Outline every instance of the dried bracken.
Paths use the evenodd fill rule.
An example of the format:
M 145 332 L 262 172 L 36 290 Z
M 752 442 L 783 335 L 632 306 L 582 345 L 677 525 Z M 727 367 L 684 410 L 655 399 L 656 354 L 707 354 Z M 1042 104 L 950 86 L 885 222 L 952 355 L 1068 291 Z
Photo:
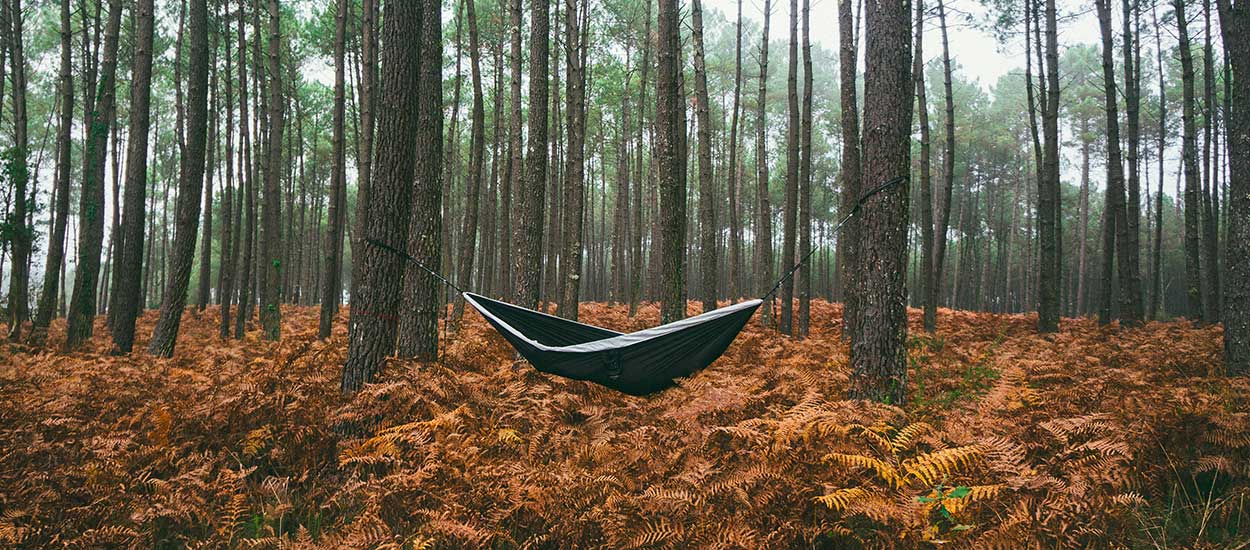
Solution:
M 316 310 L 291 308 L 280 343 L 216 339 L 216 313 L 187 314 L 176 358 L 111 357 L 101 335 L 76 354 L 10 346 L 0 355 L 0 547 L 467 548 L 704 547 L 708 548 L 869 547 L 932 547 L 935 542 L 958 548 L 1237 547 L 1250 531 L 1250 380 L 1220 376 L 1220 329 L 1159 322 L 1132 331 L 1098 327 L 1093 321 L 1066 320 L 1059 334 L 1038 336 L 1034 318 L 942 311 L 936 336 L 915 332 L 909 346 L 912 385 L 907 409 L 845 400 L 848 373 L 838 305 L 813 305 L 811 338 L 799 342 L 751 325 L 717 364 L 650 399 L 627 396 L 591 384 L 550 377 L 514 360 L 512 350 L 474 313 L 448 342 L 442 360 L 433 364 L 392 361 L 378 383 L 347 399 L 337 392 L 346 341 L 342 323 L 326 342 L 315 339 Z M 585 304 L 582 318 L 617 330 L 635 330 L 658 322 L 654 304 L 630 320 L 624 307 Z M 65 326 L 54 324 L 47 350 L 61 349 Z M 142 317 L 139 334 L 150 334 L 154 313 Z

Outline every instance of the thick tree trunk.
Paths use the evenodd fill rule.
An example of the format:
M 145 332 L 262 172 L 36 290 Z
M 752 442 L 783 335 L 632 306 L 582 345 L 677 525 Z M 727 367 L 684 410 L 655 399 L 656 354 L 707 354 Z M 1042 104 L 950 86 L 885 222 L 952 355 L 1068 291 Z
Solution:
M 693 0 L 691 9 L 692 35 L 694 46 L 695 110 L 698 127 L 698 157 L 699 201 L 701 295 L 703 311 L 711 311 L 717 308 L 717 237 L 719 230 L 716 219 L 717 199 L 713 177 L 711 146 L 712 135 L 704 41 L 702 9 L 701 0 Z
M 586 16 L 587 4 L 574 0 L 566 0 L 565 14 L 566 18 L 565 54 L 566 58 L 566 122 L 568 130 L 568 140 L 564 171 L 563 240 L 563 250 L 560 254 L 560 267 L 558 312 L 561 317 L 576 321 L 578 317 L 582 271 L 584 204 L 585 193 L 584 170 L 586 119 L 585 106 L 586 71 L 584 61 L 581 25 Z M 549 269 L 553 269 L 555 263 L 553 257 L 549 262 Z M 557 215 L 554 210 L 550 214 L 555 221 Z M 557 238 L 554 234 L 547 237 L 553 240 Z
M 426 2 L 387 0 L 383 12 L 380 91 L 378 98 L 377 134 L 388 137 L 377 143 L 369 203 L 365 207 L 365 215 L 361 220 L 363 236 L 402 249 L 407 242 L 417 147 L 419 94 L 421 74 L 424 40 L 411 38 L 424 36 L 423 13 Z M 341 391 L 352 394 L 372 380 L 383 364 L 386 357 L 394 353 L 401 285 L 405 268 L 401 257 L 378 247 L 366 245 L 356 252 L 360 255 L 358 290 L 351 297 L 348 352 L 341 380 Z M 436 232 L 426 238 L 439 239 Z
M 286 267 L 282 263 L 283 250 L 281 232 L 281 201 L 282 197 L 281 180 L 284 159 L 280 145 L 283 139 L 285 102 L 282 83 L 278 77 L 281 73 L 281 59 L 280 14 L 278 0 L 268 0 L 268 46 L 267 67 L 271 80 L 267 82 L 270 96 L 268 107 L 267 138 L 269 145 L 266 149 L 268 166 L 265 175 L 265 185 L 262 209 L 262 237 L 260 245 L 258 268 L 260 275 L 260 318 L 265 339 L 275 341 L 280 337 L 282 289 L 282 274 Z
M 522 187 L 517 193 L 519 218 L 514 236 L 516 254 L 514 272 L 515 303 L 524 307 L 536 307 L 539 301 L 542 267 L 542 240 L 543 216 L 548 160 L 548 116 L 549 98 L 548 94 L 549 62 L 549 7 L 547 2 L 538 1 L 532 3 L 531 17 L 530 72 L 528 76 L 530 88 L 529 128 L 524 177 L 521 181 Z
M 1038 332 L 1057 332 L 1061 310 L 1061 295 L 1062 283 L 1060 259 L 1061 255 L 1060 235 L 1061 206 L 1059 199 L 1058 105 L 1059 101 L 1057 28 L 1055 0 L 1046 0 L 1044 12 L 1046 23 L 1046 36 L 1044 48 L 1045 55 L 1044 78 L 1044 88 L 1039 99 L 1042 106 L 1043 149 L 1039 183 L 1038 226 L 1040 236 L 1039 309 Z
M 116 316 L 112 327 L 113 353 L 129 353 L 133 345 L 136 318 L 142 307 L 144 298 L 141 292 L 146 234 L 145 227 L 147 193 L 147 157 L 149 133 L 150 98 L 154 26 L 153 0 L 140 0 L 135 13 L 135 46 L 132 68 L 125 192 L 121 224 L 122 232 L 118 254 L 119 261 L 115 271 L 115 288 L 116 296 L 112 308 Z
M 681 93 L 680 33 L 677 0 L 660 0 L 658 4 L 658 31 L 656 97 L 656 159 L 659 176 L 661 229 L 659 246 L 661 269 L 660 289 L 661 323 L 668 323 L 685 317 L 685 293 L 684 262 L 686 227 L 686 167 L 682 150 L 685 140 L 685 106 Z
M 74 103 L 72 70 L 71 15 L 70 0 L 60 0 L 60 15 L 61 61 L 58 87 L 59 105 L 59 120 L 57 132 L 57 147 L 55 196 L 52 223 L 48 240 L 48 251 L 41 293 L 33 325 L 33 335 L 36 342 L 42 344 L 49 324 L 55 312 L 59 287 L 59 278 L 64 260 L 66 228 L 70 200 L 69 180 L 71 173 L 72 130 Z
M 877 194 L 864 204 L 859 217 L 855 285 L 859 308 L 852 325 L 850 361 L 852 370 L 850 394 L 852 398 L 877 400 L 901 406 L 905 403 L 907 375 L 906 339 L 907 325 L 905 277 L 907 264 L 907 238 L 910 186 L 906 179 L 904 184 Z M 894 0 L 868 4 L 866 16 L 865 97 L 863 147 L 864 158 L 863 177 L 874 186 L 897 177 L 908 178 L 910 166 L 910 133 L 913 111 L 913 98 L 910 1 Z
M 208 116 L 208 75 L 209 59 L 207 9 L 206 0 L 191 0 L 189 10 L 190 59 L 188 67 L 189 79 L 186 96 L 187 120 L 184 155 L 180 157 L 180 176 L 175 220 L 176 230 L 169 275 L 163 296 L 160 315 L 149 344 L 149 354 L 160 357 L 169 357 L 173 354 L 186 301 L 198 232 L 201 194 L 204 183 Z
M 1245 84 L 1250 81 L 1250 3 L 1245 0 L 1218 0 L 1218 5 L 1225 52 L 1232 71 L 1231 76 L 1235 83 L 1225 88 L 1232 92 L 1228 103 L 1227 142 L 1229 160 L 1227 232 L 1227 258 L 1243 259 L 1250 255 L 1250 87 Z M 1236 376 L 1250 373 L 1250 261 L 1225 261 L 1223 307 L 1222 316 L 1224 328 L 1225 362 L 1228 374 Z
M 1128 0 L 1122 0 L 1123 22 L 1122 50 L 1124 59 L 1124 95 L 1126 114 L 1127 138 L 1125 198 L 1126 229 L 1124 275 L 1129 282 L 1130 292 L 1120 294 L 1128 311 L 1122 311 L 1122 319 L 1127 318 L 1129 325 L 1140 324 L 1143 320 L 1143 297 L 1141 287 L 1140 248 L 1140 141 L 1140 64 L 1137 58 L 1140 48 L 1140 37 L 1133 35 L 1131 25 L 1139 0 L 1134 0 L 1131 7 Z
M 923 322 L 924 330 L 931 333 L 936 330 L 937 291 L 935 287 L 937 281 L 934 269 L 934 218 L 930 160 L 931 156 L 931 141 L 924 70 L 925 66 L 923 50 L 924 0 L 917 0 L 915 20 L 915 55 L 913 61 L 913 72 L 917 101 L 917 112 L 920 129 L 919 163 L 920 167 L 921 261 L 921 301 L 923 308 Z
M 772 226 L 771 209 L 769 202 L 769 174 L 766 138 L 766 117 L 769 27 L 772 7 L 771 0 L 764 0 L 764 19 L 760 53 L 760 66 L 756 121 L 756 169 L 757 177 L 756 196 L 756 219 L 754 251 L 755 261 L 754 276 L 757 294 L 761 296 L 770 290 L 773 280 Z M 772 300 L 766 300 L 761 308 L 761 319 L 764 326 L 772 326 Z M 844 0 L 844 5 L 849 6 L 851 0 Z M 848 164 L 844 155 L 844 167 Z M 847 105 L 844 97 L 843 106 Z
M 1173 5 L 1178 28 L 1182 69 L 1182 104 L 1183 136 L 1182 155 L 1185 181 L 1184 194 L 1185 283 L 1188 300 L 1188 316 L 1195 321 L 1205 321 L 1203 282 L 1201 278 L 1201 189 L 1197 163 L 1196 126 L 1194 109 L 1195 97 L 1194 70 L 1184 1 L 1174 0 Z
M 97 94 L 93 112 L 87 117 L 89 130 L 85 153 L 88 169 L 83 175 L 83 183 L 80 191 L 78 253 L 73 294 L 68 316 L 67 349 L 76 350 L 91 336 L 96 308 L 96 292 L 103 238 L 104 206 L 104 174 L 109 127 L 114 117 L 118 39 L 122 7 L 120 0 L 110 0 L 108 19 Z
M 442 26 L 439 0 L 422 0 L 421 54 L 420 77 L 416 88 L 421 101 L 417 104 L 416 159 L 411 188 L 412 204 L 405 237 L 409 254 L 424 266 L 438 266 L 442 255 L 440 234 L 442 222 L 440 217 L 443 172 L 442 125 L 443 106 L 442 97 Z M 445 310 L 440 283 L 411 262 L 406 265 L 403 279 L 402 308 L 399 325 L 398 355 L 424 361 L 436 360 L 438 353 L 438 318 Z M 412 87 L 396 93 L 411 93 Z
M 318 337 L 323 339 L 329 337 L 340 304 L 344 232 L 345 228 L 346 168 L 345 137 L 345 62 L 346 18 L 349 7 L 348 0 L 338 0 L 336 12 L 336 32 L 334 46 L 335 77 L 332 128 L 332 167 L 328 213 L 328 225 L 326 237 L 324 272 L 322 287 Z M 368 152 L 362 152 L 361 158 L 368 156 Z

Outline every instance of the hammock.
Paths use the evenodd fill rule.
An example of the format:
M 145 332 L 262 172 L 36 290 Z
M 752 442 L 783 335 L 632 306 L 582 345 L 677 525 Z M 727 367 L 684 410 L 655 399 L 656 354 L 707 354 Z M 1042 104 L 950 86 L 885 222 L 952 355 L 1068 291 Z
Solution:
M 590 381 L 632 395 L 645 395 L 670 387 L 674 379 L 688 376 L 710 365 L 725 351 L 762 303 L 758 298 L 657 327 L 625 334 L 564 319 L 467 292 L 464 297 L 521 355 L 540 371 L 573 379 Z
M 632 395 L 646 395 L 672 386 L 676 378 L 686 377 L 710 365 L 726 350 L 763 302 L 763 298 L 751 300 L 657 327 L 627 334 L 564 319 L 465 291 L 403 251 L 371 238 L 365 238 L 367 243 L 388 251 L 414 264 L 458 292 L 537 370 L 573 379 L 590 381 Z M 832 231 L 836 234 L 846 222 L 858 213 L 868 198 L 907 179 L 898 177 L 884 183 L 864 194 Z M 814 248 L 780 278 L 764 298 L 772 296 L 818 249 Z

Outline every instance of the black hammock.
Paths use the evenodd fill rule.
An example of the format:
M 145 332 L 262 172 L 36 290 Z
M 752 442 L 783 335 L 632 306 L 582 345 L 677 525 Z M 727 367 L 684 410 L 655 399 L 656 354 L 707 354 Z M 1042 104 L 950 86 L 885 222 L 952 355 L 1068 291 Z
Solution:
M 726 350 L 763 302 L 775 293 L 816 250 L 812 250 L 785 274 L 762 299 L 754 299 L 653 328 L 626 334 L 561 318 L 464 291 L 404 252 L 373 239 L 365 239 L 368 243 L 403 257 L 457 291 L 537 370 L 577 380 L 586 380 L 632 395 L 647 395 L 672 386 L 675 379 L 688 376 L 710 365 Z M 865 193 L 834 229 L 835 234 L 857 212 L 868 198 L 905 180 L 900 176 Z

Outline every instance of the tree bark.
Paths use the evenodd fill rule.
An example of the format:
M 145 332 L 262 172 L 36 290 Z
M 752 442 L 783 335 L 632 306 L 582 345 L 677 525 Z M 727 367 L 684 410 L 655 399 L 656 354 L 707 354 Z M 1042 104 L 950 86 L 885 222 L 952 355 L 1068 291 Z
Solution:
M 122 9 L 121 0 L 110 0 L 108 18 L 97 95 L 93 112 L 88 118 L 89 131 L 85 154 L 89 169 L 83 175 L 83 183 L 80 193 L 78 251 L 73 295 L 68 315 L 67 349 L 76 350 L 91 336 L 96 308 L 96 291 L 103 240 L 104 204 L 104 174 L 107 138 L 114 115 L 116 91 L 115 86 L 119 29 Z
M 906 339 L 907 325 L 905 276 L 907 265 L 907 230 L 909 226 L 909 182 L 905 180 L 904 184 L 876 194 L 863 205 L 856 237 L 858 241 L 855 284 L 860 306 L 852 328 L 850 361 L 852 369 L 850 394 L 851 398 L 875 400 L 902 406 L 905 402 L 907 375 Z M 864 157 L 863 176 L 872 185 L 899 177 L 908 178 L 910 166 L 910 132 L 914 105 L 911 59 L 910 0 L 896 0 L 868 4 L 866 16 L 865 98 L 863 148 Z
M 917 0 L 915 20 L 915 55 L 913 61 L 913 71 L 917 101 L 917 112 L 921 135 L 919 152 L 921 235 L 921 301 L 923 308 L 923 322 L 924 330 L 931 333 L 936 330 L 937 291 L 935 287 L 937 281 L 934 269 L 934 218 L 930 160 L 931 156 L 931 141 L 924 70 L 925 66 L 923 50 L 924 0 Z
M 204 184 L 208 111 L 208 75 L 209 59 L 207 11 L 207 0 L 190 0 L 188 27 L 190 46 L 186 100 L 187 117 L 184 155 L 180 157 L 180 176 L 175 220 L 176 229 L 169 274 L 158 321 L 149 344 L 149 354 L 160 357 L 171 357 L 174 351 L 183 310 L 185 306 L 198 233 L 201 193 Z
M 686 229 L 686 169 L 682 150 L 685 140 L 684 105 L 680 91 L 681 68 L 680 53 L 679 16 L 676 0 L 660 0 L 658 4 L 658 37 L 656 91 L 656 159 L 659 176 L 661 230 L 660 234 L 661 292 L 661 323 L 675 322 L 685 316 L 685 294 L 684 261 Z
M 237 255 L 236 205 L 242 201 L 235 201 L 234 172 L 232 164 L 234 157 L 234 104 L 231 38 L 228 17 L 222 21 L 222 31 L 225 37 L 225 114 L 226 121 L 225 144 L 226 149 L 225 186 L 221 203 L 222 224 L 218 279 L 220 310 L 219 337 L 223 341 L 229 337 L 231 304 L 234 299 L 234 273 L 236 269 Z M 240 154 L 240 166 L 242 158 Z
M 811 194 L 812 178 L 812 136 L 813 118 L 812 107 L 814 82 L 810 38 L 810 0 L 802 0 L 802 45 L 804 74 L 803 81 L 802 117 L 800 131 L 801 160 L 799 170 L 799 242 L 798 257 L 804 262 L 799 271 L 798 280 L 799 313 L 797 336 L 803 338 L 808 335 L 810 323 L 811 264 L 806 262 L 811 250 L 812 225 L 811 216 L 813 211 Z
M 1217 0 L 1225 50 L 1234 84 L 1225 87 L 1232 92 L 1228 102 L 1227 143 L 1229 161 L 1227 213 L 1227 258 L 1243 259 L 1250 255 L 1250 87 L 1245 84 L 1250 81 L 1250 3 L 1245 0 Z M 1229 375 L 1235 376 L 1250 373 L 1250 261 L 1225 261 L 1224 267 L 1223 312 L 1225 364 Z
M 441 255 L 441 216 L 443 167 L 442 82 L 442 26 L 439 0 L 422 0 L 421 58 L 417 88 L 420 100 L 417 106 L 416 157 L 414 172 L 415 183 L 411 185 L 411 208 L 406 238 L 408 253 L 424 266 L 439 266 Z M 445 310 L 441 292 L 441 284 L 409 261 L 405 268 L 403 281 L 402 312 L 399 323 L 398 356 L 431 362 L 438 356 L 438 318 Z M 405 88 L 401 93 L 411 93 L 412 88 Z M 404 151 L 412 155 L 410 148 Z
M 424 40 L 412 37 L 424 37 L 423 12 L 427 2 L 389 0 L 385 4 L 382 22 L 381 89 L 378 98 L 377 134 L 388 137 L 377 143 L 370 196 L 361 225 L 365 238 L 371 238 L 401 249 L 407 242 L 417 146 L 419 94 L 420 88 Z M 360 262 L 358 291 L 351 295 L 348 352 L 341 380 L 341 392 L 354 393 L 370 382 L 383 365 L 384 358 L 394 352 L 401 284 L 405 267 L 399 256 L 375 246 L 364 246 L 358 251 Z M 437 232 L 426 237 L 439 239 Z
M 460 256 L 457 266 L 459 283 L 466 288 L 472 288 L 472 276 L 477 245 L 477 236 L 480 196 L 483 174 L 485 138 L 484 102 L 480 62 L 480 49 L 475 0 L 465 0 L 469 31 L 471 75 L 473 88 L 469 174 L 467 185 L 465 213 L 460 239 Z M 463 315 L 465 303 L 462 297 L 457 296 L 455 300 L 455 311 L 453 317 L 453 324 L 458 325 Z
M 717 236 L 720 230 L 716 220 L 717 200 L 713 175 L 711 146 L 712 134 L 705 54 L 702 9 L 701 0 L 693 0 L 691 9 L 692 37 L 694 45 L 693 59 L 695 82 L 695 110 L 698 127 L 698 155 L 700 250 L 701 295 L 703 311 L 711 311 L 717 308 Z
M 262 208 L 262 238 L 260 244 L 258 271 L 260 275 L 260 318 L 265 339 L 275 341 L 279 339 L 281 318 L 280 304 L 282 299 L 283 250 L 281 232 L 281 201 L 282 197 L 281 180 L 284 159 L 280 145 L 283 141 L 285 100 L 283 92 L 284 87 L 278 76 L 282 73 L 280 55 L 282 44 L 280 33 L 280 14 L 278 0 L 268 0 L 268 44 L 267 67 L 270 78 L 268 82 L 269 99 L 267 129 L 267 158 L 268 168 L 265 173 L 265 185 Z
M 737 0 L 737 17 L 735 27 L 735 67 L 733 91 L 733 102 L 729 141 L 729 163 L 726 170 L 728 182 L 729 240 L 729 264 L 728 275 L 730 300 L 735 302 L 743 295 L 742 278 L 740 270 L 742 261 L 742 222 L 740 208 L 741 175 L 739 153 L 741 148 L 738 140 L 741 109 L 742 65 L 742 0 Z
M 15 341 L 20 337 L 23 324 L 29 316 L 29 268 L 34 229 L 28 222 L 27 186 L 30 182 L 28 154 L 29 154 L 26 65 L 23 30 L 25 17 L 21 0 L 13 0 L 8 12 L 10 26 L 5 28 L 6 33 L 11 32 L 8 51 L 13 83 L 14 141 L 11 150 L 11 166 L 7 171 L 11 174 L 13 194 L 13 220 L 17 220 L 21 226 L 11 229 L 10 246 L 12 253 L 9 297 L 9 339 Z M 102 136 L 107 138 L 107 125 Z M 101 156 L 101 173 L 103 167 Z
M 1215 96 L 1214 81 L 1215 71 L 1211 40 L 1210 0 L 1203 0 L 1205 22 L 1204 31 L 1203 66 L 1204 110 L 1204 131 L 1202 167 L 1203 176 L 1202 203 L 1202 268 L 1206 277 L 1204 304 L 1205 309 L 1204 316 L 1209 323 L 1218 323 L 1220 319 L 1221 302 L 1218 232 L 1219 223 L 1218 186 L 1213 182 L 1211 160 L 1213 135 L 1218 107 Z
M 794 266 L 796 240 L 798 200 L 799 132 L 800 119 L 797 86 L 798 44 L 798 0 L 790 0 L 790 35 L 787 80 L 787 125 L 786 144 L 787 150 L 785 192 L 785 206 L 783 210 L 783 229 L 781 261 L 781 270 L 783 274 L 789 271 Z M 783 283 L 780 294 L 781 303 L 780 324 L 779 329 L 782 334 L 793 335 L 793 303 L 795 282 L 789 279 Z
M 851 0 L 841 0 L 839 4 L 839 49 L 840 63 L 839 74 L 841 117 L 841 173 L 842 183 L 840 212 L 844 215 L 853 209 L 861 193 L 861 167 L 859 117 L 856 85 L 857 75 L 857 45 L 855 37 L 855 22 Z M 844 304 L 842 319 L 843 337 L 849 337 L 858 309 L 858 299 L 855 285 L 859 221 L 853 217 L 845 225 L 838 240 L 838 283 L 843 291 L 842 299 Z
M 333 135 L 331 184 L 328 211 L 328 225 L 326 237 L 325 260 L 318 333 L 318 337 L 323 339 L 329 337 L 333 322 L 340 306 L 343 251 L 343 240 L 345 227 L 346 163 L 344 128 L 345 124 L 345 63 L 346 17 L 349 5 L 347 0 L 338 0 L 336 12 L 336 31 L 334 48 L 335 77 L 332 128 Z M 361 159 L 369 155 L 362 152 Z
M 548 131 L 549 26 L 549 7 L 547 2 L 534 1 L 531 10 L 531 27 L 529 91 L 529 126 L 524 178 L 516 196 L 522 204 L 518 204 L 519 219 L 514 236 L 516 255 L 514 273 L 515 302 L 522 307 L 536 307 L 539 301 L 542 267 L 542 240 L 543 216 L 548 160 Z
M 1039 182 L 1038 225 L 1040 239 L 1039 306 L 1038 332 L 1057 332 L 1061 311 L 1061 292 L 1062 284 L 1060 258 L 1061 254 L 1060 235 L 1061 205 L 1059 199 L 1058 113 L 1059 101 L 1057 27 L 1055 0 L 1046 0 L 1044 12 L 1046 26 L 1044 79 L 1045 87 L 1041 94 L 1043 138 L 1042 163 Z
M 771 0 L 764 0 L 764 19 L 760 53 L 760 66 L 756 121 L 756 161 L 757 187 L 755 241 L 755 263 L 754 276 L 756 284 L 757 294 L 761 296 L 770 290 L 773 280 L 772 223 L 769 199 L 769 174 L 766 138 L 766 117 L 769 27 L 772 7 Z M 761 321 L 764 326 L 772 326 L 772 300 L 766 300 L 761 307 Z M 849 0 L 844 0 L 844 4 L 849 5 Z
M 1182 154 L 1184 173 L 1184 222 L 1186 289 L 1188 300 L 1188 316 L 1195 321 L 1205 321 L 1204 292 L 1201 276 L 1201 192 L 1197 162 L 1196 129 L 1194 107 L 1195 97 L 1194 70 L 1184 1 L 1174 0 L 1173 5 L 1178 28 L 1182 69 L 1182 111 L 1183 131 Z
M 59 278 L 64 260 L 66 228 L 70 200 L 69 180 L 71 173 L 72 126 L 73 122 L 74 100 L 72 71 L 71 16 L 70 0 L 60 0 L 60 41 L 61 51 L 58 95 L 59 99 L 59 120 L 57 133 L 56 174 L 54 209 L 48 243 L 48 251 L 41 293 L 33 325 L 33 335 L 36 342 L 42 345 L 48 327 L 55 312 L 59 287 Z
M 566 65 L 566 110 L 568 138 L 564 172 L 563 247 L 561 258 L 558 312 L 560 316 L 574 321 L 578 320 L 582 268 L 585 183 L 584 178 L 585 135 L 586 129 L 585 106 L 586 69 L 583 59 L 584 44 L 580 25 L 586 15 L 587 5 L 576 0 L 566 0 L 566 32 L 565 43 Z M 556 215 L 554 211 L 550 213 L 554 220 Z M 548 261 L 552 268 L 555 261 Z M 553 240 L 556 235 L 548 235 Z

